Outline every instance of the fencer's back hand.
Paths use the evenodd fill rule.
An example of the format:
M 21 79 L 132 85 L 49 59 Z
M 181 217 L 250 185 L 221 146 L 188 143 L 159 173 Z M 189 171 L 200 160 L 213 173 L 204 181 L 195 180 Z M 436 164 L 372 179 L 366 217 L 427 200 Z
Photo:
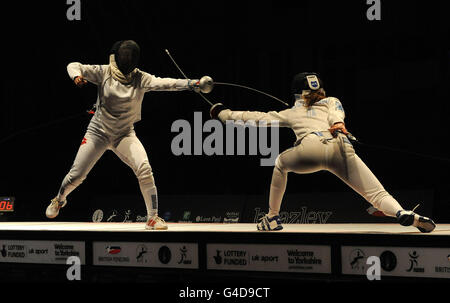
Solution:
M 221 103 L 217 103 L 213 105 L 210 110 L 210 114 L 211 118 L 216 119 L 218 119 L 218 115 L 219 115 L 221 111 L 226 109 L 224 105 Z
M 336 137 L 339 131 L 346 135 L 349 134 L 349 133 L 345 127 L 345 124 L 341 122 L 337 122 L 339 123 L 335 123 L 329 130 L 333 137 Z
M 76 86 L 81 87 L 82 87 L 87 84 L 87 80 L 86 80 L 81 76 L 77 76 L 76 78 L 75 76 L 74 82 Z

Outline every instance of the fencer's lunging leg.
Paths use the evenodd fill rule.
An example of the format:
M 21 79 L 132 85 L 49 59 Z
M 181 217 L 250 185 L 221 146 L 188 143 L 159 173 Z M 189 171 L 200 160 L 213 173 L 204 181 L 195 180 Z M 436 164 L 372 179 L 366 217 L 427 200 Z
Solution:
M 335 150 L 333 161 L 330 162 L 331 165 L 330 170 L 345 182 L 375 207 L 383 212 L 386 216 L 396 217 L 401 225 L 407 226 L 412 225 L 416 227 L 422 232 L 430 232 L 434 230 L 436 225 L 430 218 L 418 215 L 412 211 L 405 211 L 402 207 L 384 188 L 375 176 L 359 157 L 355 154 L 352 145 L 344 139 L 341 143 L 332 145 Z M 340 147 L 341 153 L 337 152 Z
M 87 132 L 82 141 L 72 166 L 69 172 L 63 180 L 57 195 L 54 199 L 52 199 L 46 210 L 46 216 L 49 218 L 55 218 L 59 213 L 60 209 L 67 204 L 66 197 L 77 187 L 82 183 L 92 168 L 108 147 L 109 142 L 106 138 Z
M 64 201 L 68 195 L 84 181 L 90 171 L 103 154 L 107 149 L 109 143 L 107 139 L 87 132 L 82 141 L 72 166 L 70 170 L 63 180 L 58 193 L 57 198 L 60 201 Z
M 403 209 L 399 203 L 390 195 L 372 172 L 360 158 L 355 153 L 353 148 L 350 144 L 343 141 L 340 142 L 336 140 L 336 144 L 330 144 L 330 148 L 334 149 L 332 158 L 330 162 L 329 170 L 336 175 L 375 207 L 381 211 L 387 216 L 396 217 L 397 212 Z

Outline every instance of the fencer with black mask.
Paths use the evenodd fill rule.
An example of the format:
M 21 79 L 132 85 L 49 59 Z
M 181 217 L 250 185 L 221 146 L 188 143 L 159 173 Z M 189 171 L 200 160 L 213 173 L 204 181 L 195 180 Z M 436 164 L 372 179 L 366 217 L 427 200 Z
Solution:
M 351 142 L 347 137 L 348 133 L 344 123 L 345 113 L 341 101 L 334 97 L 327 97 L 322 81 L 317 73 L 306 72 L 298 74 L 293 78 L 291 91 L 295 103 L 293 107 L 279 112 L 234 111 L 227 109 L 220 103 L 214 105 L 210 111 L 211 117 L 219 119 L 223 122 L 228 121 L 265 121 L 264 125 L 270 125 L 272 121 L 276 121 L 280 127 L 290 127 L 296 135 L 296 141 L 293 147 L 281 153 L 276 159 L 272 177 L 269 199 L 269 212 L 260 221 L 257 225 L 258 230 L 281 230 L 282 228 L 279 212 L 287 183 L 287 176 L 290 171 L 299 174 L 306 174 L 324 170 L 333 173 L 375 207 L 386 215 L 397 218 L 400 224 L 406 226 L 412 225 L 416 227 L 422 232 L 430 232 L 434 230 L 435 224 L 431 219 L 403 209 L 399 203 L 387 192 L 376 177 L 355 152 Z
M 88 126 L 72 166 L 70 170 L 63 180 L 57 195 L 51 202 L 46 211 L 46 217 L 51 218 L 56 217 L 67 202 L 67 197 L 75 188 L 81 184 L 95 164 L 106 150 L 111 150 L 125 163 L 132 168 L 138 180 L 141 192 L 145 202 L 148 217 L 145 229 L 167 229 L 167 224 L 158 215 L 158 196 L 152 170 L 144 147 L 136 135 L 133 125 L 141 119 L 141 107 L 145 93 L 153 91 L 169 91 L 198 90 L 199 80 L 161 78 L 137 69 L 140 57 L 140 47 L 135 41 L 127 40 L 114 43 L 110 53 L 108 65 L 90 65 L 73 62 L 67 65 L 68 74 L 77 86 L 83 86 L 88 81 L 98 86 L 98 94 L 96 104 L 96 110 Z

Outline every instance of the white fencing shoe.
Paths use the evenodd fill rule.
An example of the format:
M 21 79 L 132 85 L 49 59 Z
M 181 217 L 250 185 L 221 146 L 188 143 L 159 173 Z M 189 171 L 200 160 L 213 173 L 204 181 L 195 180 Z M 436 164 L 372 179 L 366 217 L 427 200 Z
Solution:
M 145 226 L 145 229 L 152 230 L 167 230 L 168 228 L 168 226 L 166 222 L 161 218 L 156 215 L 149 218 Z
M 52 199 L 50 205 L 47 207 L 46 212 L 46 216 L 51 219 L 55 218 L 59 214 L 59 210 L 66 205 L 67 201 L 68 200 L 60 201 L 59 200 L 59 199 L 55 197 L 56 198 Z

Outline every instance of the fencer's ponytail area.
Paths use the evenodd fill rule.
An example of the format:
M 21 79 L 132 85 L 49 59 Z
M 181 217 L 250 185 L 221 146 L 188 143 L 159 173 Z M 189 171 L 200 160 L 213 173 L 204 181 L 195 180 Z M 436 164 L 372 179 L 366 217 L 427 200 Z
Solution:
M 304 91 L 302 93 L 302 97 L 305 101 L 305 106 L 308 107 L 312 106 L 315 103 L 325 98 L 326 98 L 326 94 L 325 90 L 321 88 L 321 89 L 314 91 L 310 90 Z

